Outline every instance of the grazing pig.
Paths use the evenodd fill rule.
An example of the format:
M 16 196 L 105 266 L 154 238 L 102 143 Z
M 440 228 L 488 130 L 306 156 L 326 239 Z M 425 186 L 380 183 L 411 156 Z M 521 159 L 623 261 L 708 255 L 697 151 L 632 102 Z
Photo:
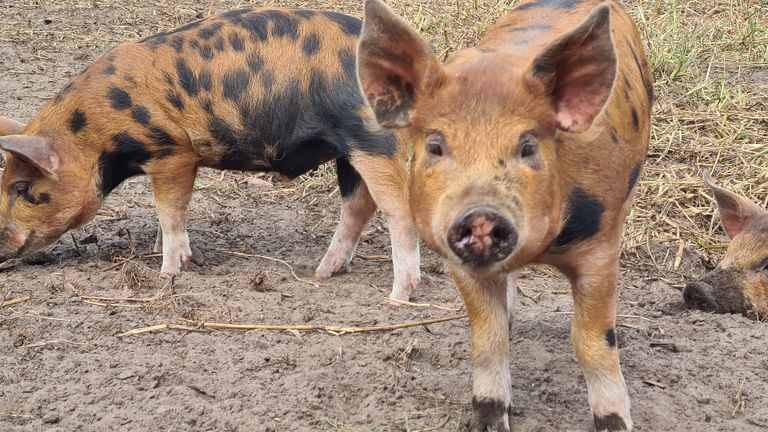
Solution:
M 379 123 L 414 145 L 409 182 L 409 200 L 419 234 L 426 244 L 444 257 L 468 309 L 472 343 L 474 417 L 477 430 L 509 430 L 510 387 L 508 322 L 515 288 L 508 285 L 509 276 L 525 265 L 537 263 L 557 267 L 572 283 L 575 306 L 572 328 L 574 350 L 586 379 L 596 430 L 623 431 L 631 430 L 630 403 L 619 363 L 615 328 L 618 265 L 622 228 L 646 155 L 649 140 L 653 84 L 641 39 L 629 15 L 615 1 L 579 0 L 538 0 L 524 2 L 495 24 L 476 47 L 460 51 L 443 67 L 419 35 L 379 0 L 368 0 L 358 51 L 358 79 Z
M 199 258 L 190 245 L 185 222 L 198 166 L 249 171 L 275 171 L 293 179 L 329 160 L 335 160 L 342 199 L 341 221 L 315 276 L 321 280 L 344 270 L 350 261 L 362 230 L 378 205 L 388 220 L 391 232 L 395 277 L 391 297 L 406 300 L 419 281 L 418 239 L 405 201 L 407 148 L 400 146 L 391 132 L 379 128 L 357 85 L 355 52 L 361 21 L 338 13 L 296 9 L 246 8 L 224 13 L 112 49 L 64 87 L 26 126 L 7 119 L 0 120 L 0 147 L 7 152 L 0 205 L 0 259 L 18 256 L 50 244 L 68 230 L 90 221 L 106 196 L 126 178 L 141 174 L 150 175 L 159 219 L 157 250 L 163 253 L 162 272 L 174 275 Z
M 685 304 L 689 307 L 720 313 L 741 313 L 761 321 L 768 319 L 768 212 L 744 197 L 717 186 L 706 172 L 704 178 L 705 182 L 713 192 L 717 203 L 722 224 L 731 240 L 724 257 L 714 270 L 702 276 L 698 281 L 687 284 L 683 292 Z

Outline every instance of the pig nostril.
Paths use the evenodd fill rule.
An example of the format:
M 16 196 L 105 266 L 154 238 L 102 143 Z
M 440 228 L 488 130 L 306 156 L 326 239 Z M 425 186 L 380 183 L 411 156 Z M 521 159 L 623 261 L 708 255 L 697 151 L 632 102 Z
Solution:
M 460 233 L 460 238 L 463 239 L 467 239 L 471 237 L 473 233 L 471 227 L 465 227 Z
M 500 243 L 508 240 L 510 234 L 508 230 L 504 228 L 498 226 L 493 228 L 494 229 L 490 232 L 492 237 L 495 242 Z

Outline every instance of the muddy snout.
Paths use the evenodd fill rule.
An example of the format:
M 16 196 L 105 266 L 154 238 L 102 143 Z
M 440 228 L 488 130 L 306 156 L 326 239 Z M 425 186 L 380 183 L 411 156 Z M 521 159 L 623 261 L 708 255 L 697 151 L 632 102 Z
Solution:
M 684 302 L 687 308 L 698 309 L 709 312 L 715 311 L 718 307 L 713 294 L 713 287 L 708 284 L 700 282 L 691 282 L 686 285 L 683 292 Z
M 494 208 L 489 206 L 477 206 L 469 209 L 458 216 L 449 229 L 447 240 L 452 251 L 466 264 L 477 266 L 486 266 L 503 260 L 513 252 L 517 244 L 518 238 L 518 233 L 512 221 Z

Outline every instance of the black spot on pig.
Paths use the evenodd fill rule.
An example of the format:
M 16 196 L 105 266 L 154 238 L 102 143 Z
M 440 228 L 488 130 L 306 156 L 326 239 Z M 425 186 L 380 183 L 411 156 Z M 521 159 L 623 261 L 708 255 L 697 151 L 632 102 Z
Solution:
M 145 107 L 141 106 L 136 106 L 132 111 L 132 117 L 136 122 L 140 124 L 145 125 L 149 124 L 151 117 L 149 111 Z
M 320 41 L 317 33 L 313 32 L 305 38 L 302 45 L 302 49 L 305 55 L 310 57 L 316 54 L 320 49 Z
M 189 67 L 187 63 L 182 57 L 176 60 L 176 69 L 179 80 L 181 86 L 190 97 L 193 97 L 197 95 L 199 91 L 199 84 L 197 78 L 194 73 Z
M 58 92 L 54 99 L 54 103 L 58 104 L 59 103 L 73 90 L 74 90 L 75 86 L 73 82 L 69 82 Z
M 336 168 L 340 194 L 341 194 L 342 200 L 347 200 L 355 194 L 363 179 L 346 158 L 336 158 Z
M 221 23 L 216 22 L 207 27 L 203 28 L 198 31 L 198 36 L 202 39 L 207 41 L 216 36 L 222 27 Z
M 223 92 L 223 96 L 227 99 L 234 101 L 240 100 L 248 91 L 251 76 L 245 69 L 239 69 L 226 73 L 222 80 Z
M 612 328 L 607 331 L 605 336 L 607 345 L 612 348 L 616 347 L 616 335 L 615 330 Z
M 231 33 L 229 36 L 229 42 L 231 46 L 234 51 L 240 52 L 244 51 L 245 47 L 244 41 L 243 40 L 238 33 Z
M 81 130 L 87 125 L 87 119 L 84 113 L 80 109 L 76 109 L 72 115 L 69 120 L 69 128 L 72 133 L 77 134 Z
M 601 221 L 605 208 L 594 196 L 579 188 L 575 188 L 569 195 L 568 204 L 568 216 L 564 228 L 555 240 L 555 246 L 560 247 L 588 239 L 597 234 L 600 230 Z
M 631 113 L 631 117 L 633 129 L 636 131 L 639 131 L 639 121 L 638 114 L 635 108 L 633 107 L 632 106 Z
M 119 111 L 126 110 L 132 106 L 132 99 L 130 95 L 124 90 L 116 86 L 112 86 L 108 91 L 108 97 L 113 108 Z
M 141 142 L 126 132 L 123 132 L 113 136 L 112 141 L 115 147 L 114 150 L 103 152 L 99 160 L 99 169 L 101 178 L 100 185 L 102 196 L 106 196 L 125 179 L 135 175 L 141 174 L 143 170 L 141 166 L 151 158 L 151 154 Z
M 559 9 L 571 9 L 576 7 L 582 3 L 582 0 L 538 0 L 533 2 L 521 5 L 513 9 L 517 11 L 522 11 L 532 9 L 540 9 L 544 8 Z
M 247 64 L 250 70 L 255 74 L 259 72 L 262 68 L 264 64 L 264 61 L 261 55 L 256 51 L 252 51 L 254 52 L 250 53 L 247 59 Z
M 636 185 L 639 179 L 642 169 L 642 163 L 638 162 L 633 168 L 630 174 L 627 193 L 625 199 L 627 199 L 631 196 L 632 192 Z
M 293 16 L 279 11 L 267 11 L 262 13 L 266 18 L 270 20 L 272 24 L 272 36 L 277 37 L 283 37 L 287 36 L 292 40 L 296 40 L 298 35 L 298 22 Z
M 185 105 L 179 93 L 173 90 L 169 90 L 166 95 L 166 99 L 170 102 L 169 103 L 180 111 L 184 109 Z
M 359 35 L 361 31 L 362 23 L 359 19 L 335 12 L 326 11 L 321 13 L 328 19 L 338 24 L 345 34 L 351 36 L 355 36 Z

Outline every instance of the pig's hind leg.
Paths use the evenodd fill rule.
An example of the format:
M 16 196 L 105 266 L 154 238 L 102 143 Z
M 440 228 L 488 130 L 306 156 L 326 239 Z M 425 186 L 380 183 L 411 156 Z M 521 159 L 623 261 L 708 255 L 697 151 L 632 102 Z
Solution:
M 340 220 L 330 245 L 315 273 L 315 279 L 323 280 L 346 271 L 351 261 L 363 229 L 376 210 L 376 206 L 366 186 L 359 174 L 352 166 L 347 159 L 339 158 L 336 162 L 338 180 L 342 203 Z
M 172 275 L 188 269 L 190 263 L 202 264 L 202 258 L 198 251 L 191 248 L 186 227 L 188 212 L 188 206 L 192 193 L 197 170 L 195 164 L 175 164 L 172 168 L 167 165 L 162 169 L 149 172 L 152 184 L 156 207 L 160 226 L 156 243 L 156 248 L 160 248 L 163 254 L 162 273 Z

